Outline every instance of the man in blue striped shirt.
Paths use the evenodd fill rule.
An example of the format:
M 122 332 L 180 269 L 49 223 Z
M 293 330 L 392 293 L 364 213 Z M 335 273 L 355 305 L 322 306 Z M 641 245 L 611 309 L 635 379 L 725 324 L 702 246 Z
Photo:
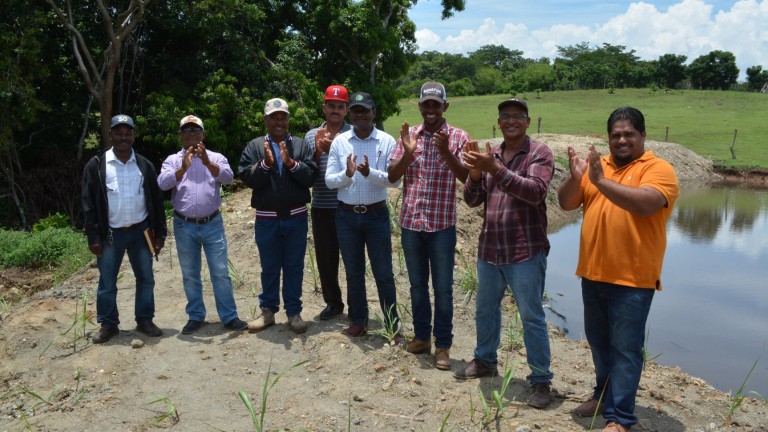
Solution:
M 338 279 L 339 257 L 339 245 L 337 237 L 335 217 L 337 205 L 337 190 L 328 188 L 325 182 L 325 175 L 331 143 L 336 136 L 351 129 L 351 125 L 345 121 L 348 109 L 349 96 L 346 87 L 339 85 L 332 85 L 326 88 L 322 109 L 326 120 L 320 127 L 310 130 L 305 137 L 305 141 L 313 148 L 315 161 L 318 166 L 318 175 L 312 189 L 312 202 L 311 209 L 312 231 L 315 253 L 323 297 L 327 307 L 318 315 L 321 320 L 327 320 L 343 313 L 344 304 Z

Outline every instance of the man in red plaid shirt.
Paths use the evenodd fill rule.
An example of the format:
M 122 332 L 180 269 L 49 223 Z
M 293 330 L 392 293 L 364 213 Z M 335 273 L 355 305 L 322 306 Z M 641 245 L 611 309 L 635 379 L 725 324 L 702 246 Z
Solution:
M 546 144 L 533 140 L 526 134 L 530 121 L 527 104 L 521 100 L 513 98 L 498 104 L 498 125 L 504 137 L 503 144 L 492 149 L 487 142 L 483 151 L 474 142 L 464 147 L 463 161 L 470 170 L 464 189 L 464 200 L 471 207 L 484 206 L 484 219 L 479 241 L 477 266 L 478 286 L 476 297 L 476 322 L 477 340 L 473 361 L 453 375 L 459 379 L 474 378 L 497 375 L 497 351 L 500 345 L 501 303 L 508 288 L 512 293 L 522 322 L 527 359 L 531 372 L 527 377 L 533 392 L 526 403 L 536 408 L 546 408 L 551 403 L 550 386 L 553 375 L 550 370 L 551 356 L 546 319 L 542 304 L 549 243 L 547 236 L 546 200 L 554 169 L 553 153 Z
M 402 126 L 400 139 L 390 157 L 392 162 L 388 170 L 389 181 L 394 182 L 403 177 L 403 204 L 400 212 L 401 238 L 409 278 L 415 336 L 407 345 L 407 351 L 416 354 L 431 352 L 431 332 L 435 338 L 435 366 L 442 370 L 450 370 L 450 359 L 449 350 L 452 344 L 453 292 L 453 273 L 456 242 L 456 180 L 465 181 L 468 174 L 460 159 L 463 146 L 470 140 L 463 130 L 450 126 L 442 116 L 448 107 L 444 85 L 436 82 L 427 82 L 420 89 L 419 110 L 424 120 L 423 124 L 411 128 L 406 122 Z M 430 303 L 429 282 L 430 269 L 432 274 L 435 301 L 434 328 L 432 324 L 432 307 Z

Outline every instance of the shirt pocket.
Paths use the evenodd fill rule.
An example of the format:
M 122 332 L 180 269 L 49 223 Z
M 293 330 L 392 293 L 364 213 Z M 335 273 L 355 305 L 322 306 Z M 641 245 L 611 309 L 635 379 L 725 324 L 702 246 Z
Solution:
M 106 182 L 106 188 L 108 196 L 115 197 L 119 195 L 120 191 L 120 184 L 116 177 L 115 179 L 111 181 Z

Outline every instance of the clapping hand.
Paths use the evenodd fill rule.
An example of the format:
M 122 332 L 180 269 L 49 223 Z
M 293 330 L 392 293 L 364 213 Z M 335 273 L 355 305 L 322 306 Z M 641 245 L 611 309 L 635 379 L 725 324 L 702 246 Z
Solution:
M 283 164 L 283 166 L 290 170 L 294 167 L 296 163 L 294 159 L 292 159 L 289 151 L 284 141 L 279 142 L 280 154 Z
M 322 126 L 317 132 L 315 136 L 315 145 L 316 151 L 323 153 L 327 153 L 329 152 L 332 141 L 329 137 L 330 135 L 325 126 Z
M 268 168 L 272 168 L 275 164 L 275 160 L 274 156 L 270 147 L 270 143 L 266 140 L 264 143 L 264 163 Z

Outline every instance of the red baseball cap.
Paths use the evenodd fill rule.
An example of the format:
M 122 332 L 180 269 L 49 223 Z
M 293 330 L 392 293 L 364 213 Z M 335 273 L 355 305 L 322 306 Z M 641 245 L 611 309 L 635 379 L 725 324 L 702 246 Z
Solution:
M 348 91 L 344 86 L 338 85 L 332 85 L 326 88 L 324 100 L 327 101 L 339 101 L 347 103 L 349 102 L 349 98 Z

